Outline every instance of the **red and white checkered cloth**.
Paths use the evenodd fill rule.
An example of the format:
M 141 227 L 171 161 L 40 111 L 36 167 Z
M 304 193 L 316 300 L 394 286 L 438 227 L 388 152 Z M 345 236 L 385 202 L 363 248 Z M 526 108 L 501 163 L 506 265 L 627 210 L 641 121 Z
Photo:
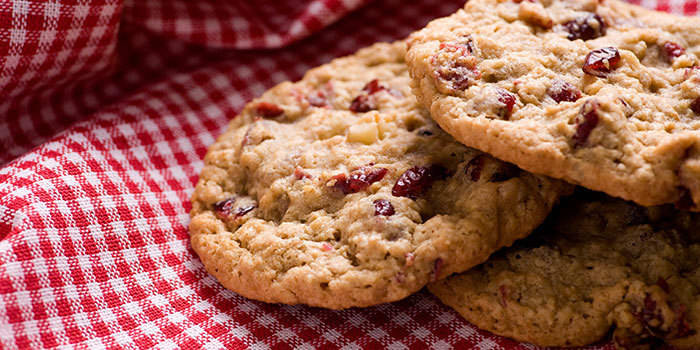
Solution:
M 333 311 L 297 306 L 270 305 L 248 300 L 222 288 L 205 270 L 189 246 L 187 227 L 190 195 L 207 148 L 246 102 L 281 80 L 298 79 L 307 69 L 372 43 L 397 39 L 424 25 L 429 19 L 449 14 L 462 5 L 462 1 L 340 0 L 272 1 L 227 0 L 0 0 L 0 285 L 0 348 L 15 349 L 65 346 L 85 348 L 337 348 L 424 348 L 535 349 L 530 345 L 521 344 L 477 330 L 424 291 L 402 301 L 371 308 Z M 682 14 L 697 14 L 699 0 L 643 0 L 641 5 Z M 591 348 L 610 349 L 610 344 Z

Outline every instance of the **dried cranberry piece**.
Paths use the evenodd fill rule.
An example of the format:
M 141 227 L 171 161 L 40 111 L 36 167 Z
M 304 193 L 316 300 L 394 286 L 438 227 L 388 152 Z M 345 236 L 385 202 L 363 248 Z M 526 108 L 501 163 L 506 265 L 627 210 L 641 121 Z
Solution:
M 504 89 L 498 88 L 496 91 L 498 101 L 503 104 L 503 108 L 499 111 L 499 115 L 502 119 L 507 120 L 509 119 L 516 101 L 516 96 Z
M 551 86 L 547 89 L 547 94 L 558 103 L 563 102 L 574 102 L 578 100 L 581 96 L 581 91 L 571 84 L 567 82 L 558 79 L 553 81 Z
M 690 108 L 695 114 L 700 115 L 700 97 L 698 97 L 690 104 Z
M 593 50 L 585 57 L 583 68 L 584 73 L 599 77 L 605 77 L 611 72 L 617 68 L 621 59 L 619 52 L 615 47 L 606 47 Z
M 285 112 L 282 108 L 275 104 L 267 102 L 261 102 L 256 105 L 255 109 L 255 113 L 265 118 L 272 118 L 277 117 L 283 114 Z
M 594 100 L 588 100 L 583 105 L 580 110 L 576 123 L 576 130 L 574 136 L 573 134 L 574 147 L 579 147 L 585 144 L 592 131 L 597 125 L 599 122 L 598 110 L 599 106 L 598 102 Z
M 383 199 L 378 199 L 373 202 L 375 210 L 375 216 L 391 216 L 395 214 L 395 210 L 393 206 L 390 201 Z
M 351 103 L 349 108 L 352 112 L 359 113 L 364 113 L 377 108 L 375 102 L 371 99 L 369 95 L 363 94 L 357 96 Z
M 467 164 L 465 169 L 465 173 L 471 180 L 475 182 L 479 180 L 481 175 L 481 172 L 485 163 L 486 156 L 482 154 L 475 157 L 470 160 Z
M 231 198 L 220 201 L 214 204 L 213 208 L 216 216 L 223 220 L 234 220 L 245 215 L 253 210 L 258 206 L 254 205 L 250 205 L 242 207 L 236 208 L 234 211 L 236 197 L 231 197 Z
M 374 79 L 368 83 L 363 87 L 363 91 L 370 95 L 374 94 L 383 90 L 385 90 L 385 87 L 379 84 L 378 79 Z
M 392 189 L 392 195 L 399 197 L 407 197 L 413 199 L 415 199 L 426 191 L 432 184 L 435 180 L 444 179 L 447 175 L 447 170 L 443 167 L 439 165 L 433 165 L 429 167 L 416 166 L 405 171 L 396 182 Z
M 236 197 L 232 197 L 218 202 L 214 204 L 213 208 L 216 215 L 220 218 L 228 218 L 231 214 L 234 208 L 235 202 Z
M 336 175 L 330 179 L 336 180 L 334 187 L 338 188 L 345 194 L 360 192 L 368 187 L 373 183 L 381 180 L 385 176 L 389 169 L 381 168 L 363 167 L 351 173 L 349 177 L 344 174 Z
M 363 93 L 357 96 L 351 103 L 349 109 L 354 112 L 359 113 L 364 113 L 373 110 L 377 109 L 376 103 L 372 95 L 382 91 L 387 91 L 393 96 L 398 97 L 402 97 L 403 95 L 400 91 L 392 89 L 387 89 L 385 86 L 381 85 L 376 78 L 365 85 L 362 90 Z
M 351 173 L 348 182 L 351 190 L 357 192 L 363 190 L 373 183 L 381 180 L 387 173 L 389 169 L 383 168 L 361 167 L 361 168 Z
M 572 41 L 577 39 L 588 40 L 594 39 L 599 37 L 605 35 L 607 26 L 600 16 L 594 13 L 589 13 L 589 14 L 582 16 L 564 23 L 563 24 L 564 27 L 569 34 L 568 34 L 567 38 Z
M 347 194 L 351 193 L 348 182 L 346 174 L 338 174 L 333 176 L 332 176 L 330 180 L 335 180 L 333 187 L 340 190 L 345 194 Z
M 685 52 L 685 48 L 676 43 L 668 41 L 670 42 L 664 42 L 663 47 L 664 51 L 666 55 L 667 60 L 670 62 L 677 57 L 682 56 Z

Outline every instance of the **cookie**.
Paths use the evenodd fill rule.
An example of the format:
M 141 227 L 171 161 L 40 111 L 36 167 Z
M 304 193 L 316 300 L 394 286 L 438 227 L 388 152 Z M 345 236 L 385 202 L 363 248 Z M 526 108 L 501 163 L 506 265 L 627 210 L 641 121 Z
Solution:
M 448 17 L 436 20 L 410 38 L 407 59 L 417 96 L 444 130 L 466 145 L 482 150 L 531 172 L 547 175 L 648 206 L 674 202 L 684 209 L 699 210 L 700 199 L 700 19 L 655 12 L 614 0 L 527 0 L 470 0 L 463 9 Z
M 378 44 L 310 71 L 298 83 L 283 82 L 249 104 L 209 150 L 192 199 L 190 232 L 192 246 L 209 272 L 226 287 L 246 297 L 267 302 L 310 305 L 336 309 L 377 304 L 401 299 L 422 288 L 425 284 L 481 263 L 495 250 L 529 234 L 546 217 L 557 198 L 571 187 L 567 184 L 525 172 L 460 144 L 437 127 L 411 94 L 405 57 L 405 43 Z
M 603 339 L 614 328 L 613 338 L 619 348 L 656 348 L 664 341 L 680 349 L 700 349 L 700 221 L 700 215 L 676 211 L 667 206 L 647 208 L 613 198 L 582 198 L 575 195 L 556 210 L 541 230 L 510 248 L 496 254 L 484 264 L 463 274 L 454 276 L 429 286 L 431 292 L 477 326 L 495 333 L 543 346 L 582 346 Z

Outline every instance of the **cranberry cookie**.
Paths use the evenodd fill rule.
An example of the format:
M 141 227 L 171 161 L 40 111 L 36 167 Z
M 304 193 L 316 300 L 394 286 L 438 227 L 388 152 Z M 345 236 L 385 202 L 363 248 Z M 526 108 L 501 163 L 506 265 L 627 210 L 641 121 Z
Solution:
M 484 262 L 493 251 L 529 234 L 546 216 L 561 193 L 571 189 L 566 183 L 530 174 L 464 146 L 439 129 L 411 94 L 405 58 L 405 43 L 377 45 L 308 72 L 301 82 L 280 84 L 249 104 L 231 123 L 227 132 L 210 148 L 192 199 L 191 244 L 209 272 L 228 288 L 244 296 L 260 301 L 310 305 L 336 309 L 371 305 L 401 299 L 422 288 L 425 284 Z
M 645 348 L 636 346 L 646 345 L 656 349 L 664 341 L 680 349 L 700 349 L 700 232 L 700 215 L 676 211 L 669 207 L 644 208 L 621 200 L 606 198 L 585 198 L 575 195 L 556 211 L 541 230 L 510 248 L 496 254 L 486 263 L 464 274 L 452 277 L 429 286 L 430 291 L 477 326 L 495 333 L 544 346 L 573 346 L 590 344 L 604 338 L 614 327 L 613 338 L 619 348 Z
M 534 173 L 547 175 L 649 206 L 675 202 L 682 208 L 699 210 L 700 199 L 700 19 L 655 12 L 614 0 L 470 0 L 464 8 L 451 16 L 436 20 L 410 38 L 407 59 L 417 97 L 443 129 L 465 145 L 479 149 Z

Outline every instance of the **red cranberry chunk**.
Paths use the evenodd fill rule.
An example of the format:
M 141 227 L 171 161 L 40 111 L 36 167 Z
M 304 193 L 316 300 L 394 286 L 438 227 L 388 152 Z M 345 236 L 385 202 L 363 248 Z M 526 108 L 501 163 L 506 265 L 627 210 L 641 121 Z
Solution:
M 574 102 L 578 100 L 581 96 L 581 91 L 571 84 L 567 82 L 560 80 L 554 80 L 551 85 L 547 91 L 548 95 L 558 103 L 563 102 Z
M 605 77 L 619 66 L 621 58 L 619 52 L 615 47 L 605 47 L 599 49 L 593 50 L 586 56 L 583 67 L 584 73 L 599 77 Z
M 368 83 L 363 87 L 363 91 L 367 92 L 367 94 L 371 95 L 381 91 L 385 89 L 385 87 L 379 84 L 378 80 L 374 79 Z
M 348 179 L 348 183 L 350 188 L 353 192 L 358 192 L 367 188 L 373 183 L 381 180 L 387 173 L 389 169 L 383 168 L 363 167 L 351 173 Z
M 395 210 L 393 206 L 390 201 L 384 199 L 374 200 L 375 216 L 391 216 L 395 214 Z
M 234 208 L 236 197 L 231 197 L 233 198 L 226 199 L 218 202 L 214 204 L 213 208 L 215 213 L 217 217 L 221 218 L 221 219 L 230 217 L 231 214 Z
M 249 205 L 241 207 L 236 208 L 235 206 L 236 196 L 228 199 L 220 201 L 214 204 L 213 208 L 216 216 L 220 219 L 225 220 L 234 220 L 245 215 L 253 210 L 258 206 L 254 205 Z
M 393 96 L 398 97 L 402 97 L 403 95 L 400 91 L 392 89 L 388 89 L 384 86 L 380 85 L 376 78 L 365 85 L 362 90 L 362 93 L 355 98 L 351 103 L 349 109 L 354 112 L 359 113 L 364 113 L 373 110 L 377 109 L 376 102 L 373 97 L 374 94 L 383 91 L 387 91 Z
M 272 118 L 277 117 L 283 114 L 285 112 L 282 108 L 275 104 L 267 102 L 261 102 L 256 105 L 255 109 L 255 113 L 265 118 Z
M 663 47 L 664 51 L 669 62 L 673 61 L 673 59 L 682 55 L 685 53 L 685 49 L 683 47 L 676 43 L 672 42 L 664 42 Z
M 331 177 L 331 180 L 335 180 L 333 187 L 340 190 L 345 194 L 347 194 L 351 193 L 348 182 L 346 174 L 338 174 Z
M 599 37 L 605 35 L 607 26 L 600 16 L 594 13 L 590 13 L 585 15 L 564 23 L 563 25 L 568 34 L 567 38 L 572 41 L 577 39 L 588 40 L 594 39 Z
M 470 160 L 467 164 L 465 169 L 465 173 L 471 180 L 475 182 L 479 180 L 485 163 L 486 156 L 482 154 L 475 157 Z
M 516 101 L 516 96 L 502 88 L 497 88 L 497 99 L 503 106 L 499 113 L 501 118 L 505 120 L 509 119 Z
M 363 113 L 377 109 L 376 104 L 370 96 L 365 94 L 361 94 L 356 97 L 351 103 L 349 108 L 352 112 L 359 113 Z
M 344 174 L 340 174 L 331 178 L 336 180 L 334 187 L 340 189 L 344 194 L 357 193 L 367 188 L 373 183 L 381 180 L 385 176 L 388 170 L 384 168 L 363 167 L 351 173 L 349 177 Z
M 574 147 L 579 147 L 585 144 L 592 131 L 597 125 L 599 122 L 599 113 L 598 115 L 599 104 L 594 100 L 588 100 L 583 105 L 579 112 L 579 116 L 577 117 L 575 134 L 573 135 Z
M 445 178 L 447 174 L 446 169 L 438 165 L 433 165 L 429 167 L 416 166 L 405 171 L 399 178 L 392 189 L 392 195 L 399 197 L 407 197 L 413 199 L 415 199 L 428 190 L 434 181 Z
M 691 103 L 690 107 L 693 112 L 698 115 L 700 115 L 700 97 L 698 97 Z

